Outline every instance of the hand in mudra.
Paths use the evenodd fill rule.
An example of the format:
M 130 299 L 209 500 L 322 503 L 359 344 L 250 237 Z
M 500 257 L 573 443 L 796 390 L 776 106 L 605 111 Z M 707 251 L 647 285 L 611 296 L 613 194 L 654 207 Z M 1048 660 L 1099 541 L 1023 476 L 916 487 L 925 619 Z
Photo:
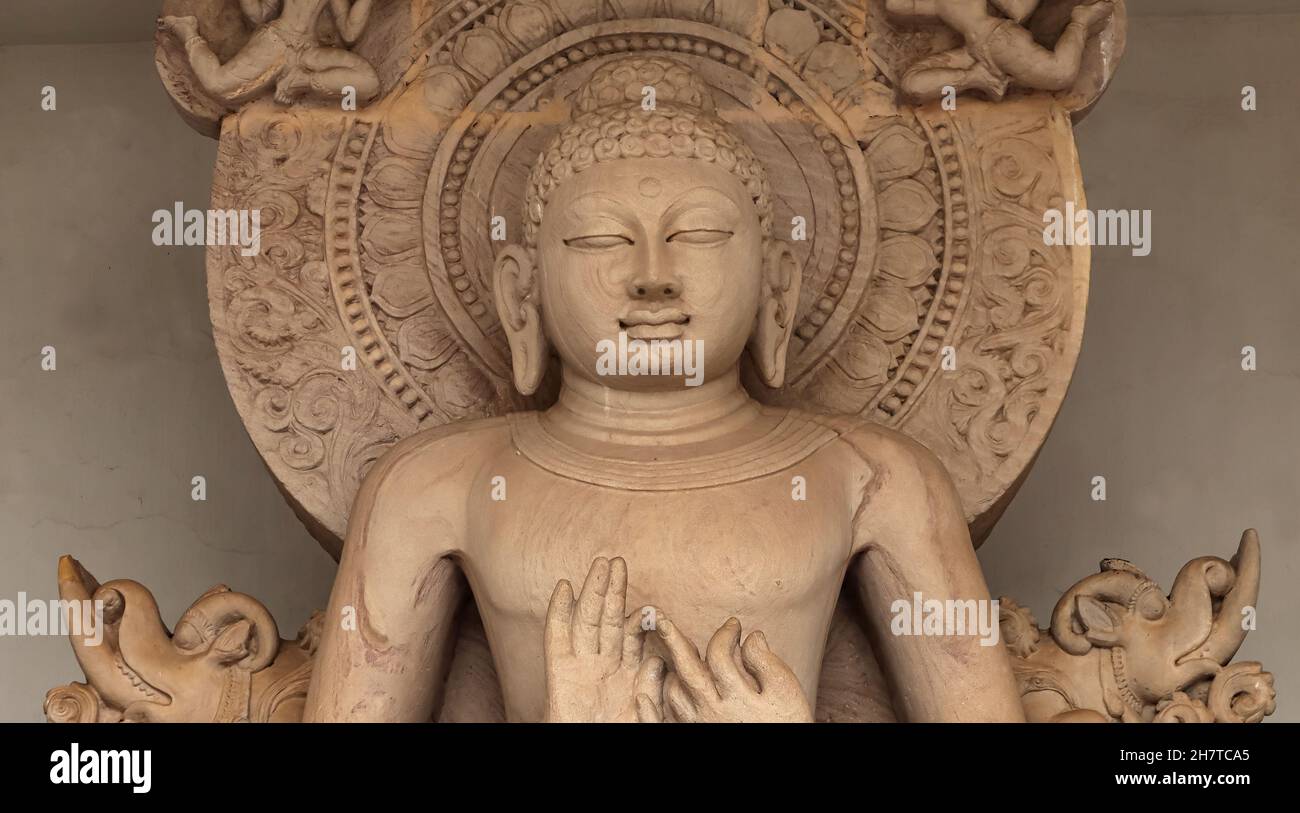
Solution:
M 673 668 L 664 685 L 663 700 L 672 716 L 681 722 L 812 722 L 812 711 L 796 675 L 770 648 L 762 631 L 751 632 L 740 645 L 741 624 L 733 617 L 721 626 L 708 643 L 705 660 L 701 661 L 697 648 L 671 621 L 655 610 L 656 625 L 672 661 Z M 662 721 L 663 707 L 654 695 L 638 694 L 638 715 L 644 720 Z
M 561 579 L 553 592 L 547 612 L 544 642 L 547 701 L 544 722 L 637 722 L 637 696 L 661 697 L 665 663 L 658 657 L 643 658 L 645 633 L 639 611 L 625 617 L 627 570 L 623 558 L 595 559 L 576 602 L 570 581 Z

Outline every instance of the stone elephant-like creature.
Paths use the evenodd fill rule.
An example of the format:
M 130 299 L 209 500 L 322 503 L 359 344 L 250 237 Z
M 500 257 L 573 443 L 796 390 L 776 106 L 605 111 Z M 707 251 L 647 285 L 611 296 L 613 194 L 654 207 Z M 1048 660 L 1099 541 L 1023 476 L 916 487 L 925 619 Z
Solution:
M 1002 636 L 1013 657 L 1028 718 L 1038 721 L 1207 722 L 1257 722 L 1276 708 L 1272 677 L 1256 662 L 1228 665 L 1253 625 L 1260 578 L 1260 546 L 1256 531 L 1247 529 L 1231 562 L 1212 556 L 1195 558 L 1181 569 L 1168 596 L 1138 568 L 1123 559 L 1103 559 L 1100 571 L 1067 589 L 1055 606 L 1049 630 L 1040 630 L 1029 612 L 1005 597 L 1001 603 Z
M 102 625 L 102 635 L 70 634 L 73 650 L 88 682 L 57 687 L 46 694 L 45 711 L 50 720 L 85 722 L 143 721 L 154 722 L 275 722 L 300 720 L 309 682 L 317 621 L 316 615 L 294 641 L 281 640 L 273 617 L 258 600 L 219 584 L 206 592 L 183 614 L 170 634 L 149 589 L 132 580 L 116 580 L 101 584 L 71 556 L 63 556 L 59 563 L 59 593 L 68 602 L 102 602 L 93 622 Z

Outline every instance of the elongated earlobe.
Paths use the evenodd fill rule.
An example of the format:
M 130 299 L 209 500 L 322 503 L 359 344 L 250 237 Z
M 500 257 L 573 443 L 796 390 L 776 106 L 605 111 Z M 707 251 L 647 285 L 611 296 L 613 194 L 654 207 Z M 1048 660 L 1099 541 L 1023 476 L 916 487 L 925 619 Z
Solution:
M 510 347 L 515 386 L 521 394 L 528 396 L 536 392 L 545 373 L 548 356 L 547 342 L 542 328 L 536 293 L 537 281 L 534 264 L 528 252 L 515 244 L 503 249 L 494 262 L 494 297 L 497 311 Z
M 764 258 L 763 283 L 756 325 L 749 343 L 750 353 L 761 378 L 768 387 L 779 388 L 784 384 L 787 351 L 793 330 L 800 289 L 802 272 L 797 260 L 788 244 L 780 240 L 772 240 Z

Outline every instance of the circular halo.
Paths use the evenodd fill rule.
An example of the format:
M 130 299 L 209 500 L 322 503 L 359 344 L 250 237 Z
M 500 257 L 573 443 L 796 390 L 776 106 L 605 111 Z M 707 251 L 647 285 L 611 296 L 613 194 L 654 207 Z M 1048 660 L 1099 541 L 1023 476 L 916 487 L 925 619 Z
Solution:
M 258 449 L 303 520 L 326 547 L 336 551 L 356 489 L 369 465 L 393 443 L 425 427 L 548 405 L 553 388 L 525 400 L 513 391 L 501 328 L 490 304 L 491 218 L 505 217 L 507 234 L 519 234 L 522 192 L 533 158 L 563 118 L 567 98 L 600 61 L 636 50 L 686 61 L 710 87 L 721 116 L 766 164 L 772 186 L 776 230 L 802 216 L 805 240 L 792 240 L 805 278 L 784 388 L 769 391 L 746 369 L 745 383 L 759 400 L 816 411 L 855 414 L 893 427 L 928 446 L 951 472 L 978 543 L 1026 475 L 1061 404 L 1081 343 L 1088 268 L 1087 249 L 1043 246 L 1042 212 L 1071 202 L 1084 207 L 1067 108 L 1045 93 L 992 104 L 963 100 L 960 113 L 897 107 L 888 69 L 862 44 L 868 40 L 814 3 L 769 13 L 765 0 L 744 11 L 686 2 L 680 19 L 638 17 L 637 0 L 602 7 L 629 18 L 602 20 L 595 4 L 550 0 L 493 0 L 439 11 L 417 35 L 425 54 L 383 102 L 349 119 L 250 107 L 223 135 L 213 204 L 246 205 L 265 199 L 283 212 L 265 231 L 264 245 L 283 245 L 269 282 L 228 251 L 208 250 L 214 331 L 231 392 Z M 356 372 L 338 370 L 339 346 L 357 350 Z

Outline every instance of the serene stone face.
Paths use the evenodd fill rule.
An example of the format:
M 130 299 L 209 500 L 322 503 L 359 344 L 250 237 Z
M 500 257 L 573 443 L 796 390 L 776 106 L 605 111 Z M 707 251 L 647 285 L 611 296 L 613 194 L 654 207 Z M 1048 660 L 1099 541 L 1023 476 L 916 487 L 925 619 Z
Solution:
M 713 163 L 688 159 L 637 158 L 602 163 L 567 179 L 555 189 L 545 209 L 537 250 L 543 320 L 547 335 L 569 371 L 621 389 L 681 388 L 682 379 L 660 375 L 614 377 L 597 374 L 598 346 L 604 339 L 617 343 L 621 330 L 631 340 L 647 341 L 666 363 L 679 347 L 673 340 L 693 343 L 708 381 L 735 366 L 753 328 L 761 291 L 763 244 L 757 207 L 738 179 Z

